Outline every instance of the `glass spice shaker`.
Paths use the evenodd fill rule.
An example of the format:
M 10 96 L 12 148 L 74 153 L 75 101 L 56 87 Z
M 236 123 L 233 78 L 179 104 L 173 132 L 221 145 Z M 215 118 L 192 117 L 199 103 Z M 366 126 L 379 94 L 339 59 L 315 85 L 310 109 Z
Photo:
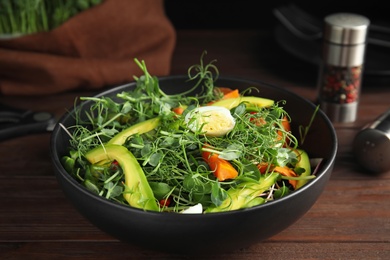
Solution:
M 325 16 L 325 25 L 324 29 L 322 61 L 320 68 L 318 83 L 318 100 L 321 108 L 327 115 L 332 122 L 352 122 L 356 120 L 362 77 L 368 29 L 370 22 L 368 18 L 360 15 L 348 13 L 338 13 Z

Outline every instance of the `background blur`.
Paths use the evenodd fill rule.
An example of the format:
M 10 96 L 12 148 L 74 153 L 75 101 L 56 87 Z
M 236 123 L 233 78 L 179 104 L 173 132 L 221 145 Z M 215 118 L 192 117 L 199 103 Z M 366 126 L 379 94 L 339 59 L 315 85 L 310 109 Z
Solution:
M 349 12 L 356 13 L 367 16 L 372 22 L 383 21 L 385 20 L 390 21 L 389 9 L 384 7 L 384 1 L 372 0 L 367 1 L 335 0 L 331 0 L 323 1 L 319 0 L 305 1 L 300 0 L 292 1 L 268 0 L 270 1 L 256 1 L 242 0 L 238 1 L 204 0 L 191 1 L 185 0 L 165 0 L 166 12 L 177 29 L 200 29 L 205 28 L 209 29 L 234 28 L 245 28 L 249 29 L 260 28 L 268 28 L 272 27 L 276 20 L 272 13 L 272 9 L 283 4 L 293 3 L 305 10 L 319 17 L 323 17 L 329 14 L 337 12 Z
M 282 5 L 293 4 L 323 21 L 324 17 L 332 13 L 345 12 L 354 13 L 366 16 L 372 23 L 386 25 L 390 30 L 390 13 L 379 0 L 360 1 L 344 0 L 331 0 L 323 1 L 319 0 L 305 1 L 301 0 L 289 1 L 274 0 L 270 1 L 255 1 L 243 0 L 239 1 L 205 0 L 189 1 L 165 0 L 166 13 L 176 29 L 212 30 L 222 29 L 257 30 L 269 35 L 267 42 L 253 43 L 260 50 L 254 49 L 252 51 L 259 61 L 267 65 L 267 69 L 276 71 L 281 77 L 294 82 L 301 83 L 302 78 L 289 68 L 299 66 L 306 76 L 306 83 L 315 87 L 317 79 L 317 66 L 320 55 L 321 41 L 302 41 L 285 29 L 280 31 L 281 25 L 273 13 L 273 9 Z M 365 73 L 363 85 L 368 82 L 375 85 L 388 87 L 390 83 L 390 48 L 369 45 L 366 52 Z M 385 34 L 384 37 L 390 42 L 390 34 Z M 235 46 L 239 46 L 239 38 Z M 263 52 L 269 52 L 266 56 Z

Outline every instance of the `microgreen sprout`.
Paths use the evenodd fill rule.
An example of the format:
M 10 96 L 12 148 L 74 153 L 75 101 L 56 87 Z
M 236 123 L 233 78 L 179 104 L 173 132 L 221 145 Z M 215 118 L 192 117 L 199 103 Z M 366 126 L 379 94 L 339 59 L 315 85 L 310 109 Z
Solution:
M 299 132 L 301 141 L 301 145 L 303 144 L 305 140 L 309 130 L 311 127 L 315 117 L 319 109 L 319 105 L 317 105 L 311 118 L 308 125 L 306 126 L 299 126 Z

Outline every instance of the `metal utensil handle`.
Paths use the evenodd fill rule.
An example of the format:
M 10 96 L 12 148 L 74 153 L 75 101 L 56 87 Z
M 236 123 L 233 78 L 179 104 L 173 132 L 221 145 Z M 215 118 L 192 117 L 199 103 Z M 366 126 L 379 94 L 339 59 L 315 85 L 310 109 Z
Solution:
M 28 120 L 23 122 L 19 123 L 0 129 L 0 141 L 30 134 L 37 133 L 46 132 L 50 130 L 49 128 L 51 124 L 54 124 L 54 120 L 53 116 L 49 113 L 45 112 L 39 112 L 30 114 Z
M 375 129 L 379 130 L 385 133 L 390 136 L 390 109 L 387 110 L 387 111 L 382 114 L 373 122 L 369 124 L 366 128 Z

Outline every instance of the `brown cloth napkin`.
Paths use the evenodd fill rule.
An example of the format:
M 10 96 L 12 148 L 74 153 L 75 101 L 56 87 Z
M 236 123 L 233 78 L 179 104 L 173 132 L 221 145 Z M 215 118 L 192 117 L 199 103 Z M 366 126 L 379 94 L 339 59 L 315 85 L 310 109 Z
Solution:
M 171 60 L 176 41 L 176 34 L 173 26 L 165 13 L 163 0 L 105 0 L 100 4 L 75 16 L 57 28 L 49 32 L 43 32 L 6 40 L 0 40 L 0 87 L 1 95 L 43 95 L 81 89 L 96 89 L 125 83 L 133 80 L 134 75 L 138 76 L 143 73 L 134 62 L 134 58 L 145 61 L 150 75 L 163 76 L 169 74 Z

